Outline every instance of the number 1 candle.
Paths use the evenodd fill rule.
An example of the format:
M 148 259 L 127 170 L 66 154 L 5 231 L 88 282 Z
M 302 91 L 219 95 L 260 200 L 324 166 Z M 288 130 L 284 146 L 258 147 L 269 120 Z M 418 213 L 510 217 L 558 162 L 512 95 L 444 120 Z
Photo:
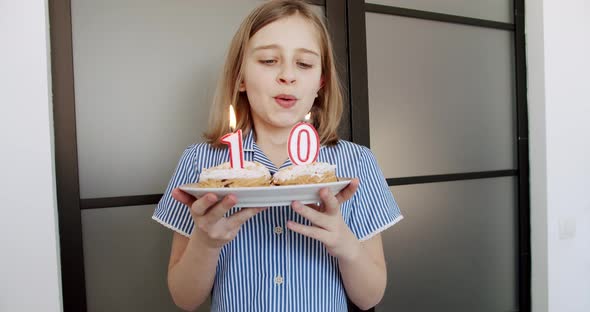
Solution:
M 235 132 L 233 132 L 236 126 L 236 118 L 234 110 L 232 105 L 230 105 L 229 120 L 230 128 L 232 132 L 225 135 L 221 138 L 221 143 L 228 145 L 229 149 L 230 163 L 232 169 L 244 168 L 243 150 L 242 141 L 242 132 L 240 128 Z

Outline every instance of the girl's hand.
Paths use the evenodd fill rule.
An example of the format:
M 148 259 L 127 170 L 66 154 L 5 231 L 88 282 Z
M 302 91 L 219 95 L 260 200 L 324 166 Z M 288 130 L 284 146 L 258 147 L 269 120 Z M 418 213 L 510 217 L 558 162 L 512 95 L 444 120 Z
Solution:
M 267 208 L 252 208 L 242 209 L 227 218 L 223 216 L 238 202 L 234 195 L 228 195 L 219 201 L 217 196 L 211 192 L 198 199 L 176 187 L 172 193 L 173 198 L 188 206 L 195 225 L 191 239 L 198 239 L 210 248 L 220 248 L 235 238 L 242 224 L 258 213 Z
M 355 178 L 347 187 L 336 195 L 332 194 L 329 189 L 325 188 L 320 190 L 320 197 L 323 203 L 319 206 L 315 205 L 310 205 L 306 206 L 297 201 L 292 202 L 292 208 L 299 214 L 311 222 L 313 226 L 307 226 L 288 220 L 287 227 L 291 230 L 311 238 L 321 241 L 331 255 L 341 260 L 349 260 L 353 259 L 359 254 L 361 247 L 360 242 L 348 227 L 345 222 L 340 211 L 340 205 L 347 200 L 351 198 L 358 188 L 359 180 Z

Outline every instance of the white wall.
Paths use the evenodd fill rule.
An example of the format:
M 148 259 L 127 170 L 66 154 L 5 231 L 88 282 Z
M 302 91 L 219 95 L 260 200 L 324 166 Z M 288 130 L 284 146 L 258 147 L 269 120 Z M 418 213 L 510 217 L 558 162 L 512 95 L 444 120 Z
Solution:
M 59 262 L 53 150 L 53 131 L 50 92 L 51 88 L 50 75 L 47 0 L 12 1 L 0 0 L 0 140 L 1 144 L 0 163 L 0 196 L 2 204 L 0 222 L 0 311 L 62 311 Z
M 587 0 L 553 1 L 548 0 L 540 1 L 528 0 L 526 4 L 526 18 L 528 73 L 528 93 L 530 137 L 531 192 L 533 312 L 575 312 L 590 311 L 590 195 L 590 100 L 588 95 L 590 80 L 587 75 L 590 71 L 590 5 Z

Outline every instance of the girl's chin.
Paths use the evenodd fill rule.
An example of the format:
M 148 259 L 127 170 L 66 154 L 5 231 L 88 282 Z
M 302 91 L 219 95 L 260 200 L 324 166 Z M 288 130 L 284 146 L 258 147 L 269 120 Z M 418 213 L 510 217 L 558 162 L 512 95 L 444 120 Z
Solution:
M 275 119 L 265 123 L 267 127 L 271 128 L 280 129 L 290 130 L 293 126 L 299 122 L 301 120 L 290 118 L 286 119 Z
M 297 122 L 297 121 L 293 122 L 289 122 L 277 123 L 273 124 L 273 127 L 279 129 L 289 130 L 294 127 Z

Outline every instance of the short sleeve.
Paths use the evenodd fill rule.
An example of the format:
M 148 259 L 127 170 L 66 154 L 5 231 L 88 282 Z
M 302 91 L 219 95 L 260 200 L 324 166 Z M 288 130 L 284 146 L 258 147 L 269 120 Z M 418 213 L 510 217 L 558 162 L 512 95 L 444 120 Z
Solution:
M 190 214 L 189 208 L 185 205 L 179 202 L 172 197 L 172 191 L 177 187 L 183 184 L 196 182 L 198 177 L 195 164 L 195 146 L 193 145 L 186 149 L 183 153 L 172 177 L 165 191 L 156 208 L 152 218 L 163 225 L 185 236 L 189 236 L 194 226 L 194 223 Z
M 359 164 L 359 170 L 358 175 L 360 182 L 358 190 L 352 199 L 353 203 L 350 222 L 349 226 L 358 239 L 362 241 L 370 238 L 386 229 L 401 220 L 403 217 L 397 204 L 382 173 L 372 152 L 367 147 L 362 147 Z

